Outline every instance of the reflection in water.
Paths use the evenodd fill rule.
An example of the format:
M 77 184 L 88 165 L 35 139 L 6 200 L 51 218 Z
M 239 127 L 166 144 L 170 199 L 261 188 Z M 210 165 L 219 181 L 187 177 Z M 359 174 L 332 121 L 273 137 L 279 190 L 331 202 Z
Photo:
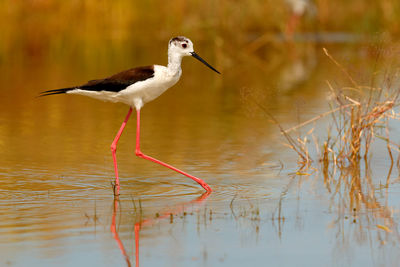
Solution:
M 277 74 L 278 79 L 277 82 L 277 89 L 281 91 L 281 93 L 287 93 L 293 90 L 301 90 L 305 83 L 311 78 L 317 64 L 316 50 L 314 45 L 309 45 L 300 51 L 298 50 L 296 46 L 289 45 L 288 47 L 290 56 L 287 60 L 283 60 L 280 66 L 280 70 Z
M 119 200 L 118 198 L 114 198 L 113 204 L 112 221 L 111 226 L 110 228 L 113 235 L 113 237 L 116 241 L 121 252 L 124 257 L 127 264 L 127 266 L 131 266 L 130 260 L 128 255 L 122 242 L 119 237 L 118 232 L 116 228 L 116 216 L 118 209 Z M 136 235 L 136 224 L 135 226 L 135 237 Z M 136 258 L 138 258 L 138 254 L 136 254 Z M 138 247 L 137 250 L 138 252 Z
M 276 235 L 279 239 L 279 243 L 289 242 L 293 237 L 293 231 L 305 234 L 319 244 L 314 238 L 316 232 L 320 232 L 321 238 L 326 238 L 325 234 L 333 240 L 332 246 L 323 246 L 327 255 L 336 261 L 332 266 L 343 266 L 339 263 L 343 262 L 345 266 L 350 266 L 349 262 L 373 262 L 390 266 L 396 266 L 393 260 L 392 249 L 397 249 L 400 245 L 399 222 L 398 209 L 394 203 L 398 203 L 393 197 L 393 188 L 397 185 L 398 181 L 385 184 L 373 180 L 369 163 L 365 161 L 357 167 L 330 170 L 319 175 L 311 170 L 299 172 L 294 176 L 283 189 L 280 197 L 275 204 L 276 208 L 271 214 L 271 223 Z M 241 208 L 243 210 L 251 210 L 253 203 Z M 257 222 L 248 212 L 247 220 Z M 371 255 L 363 255 L 364 250 L 372 251 Z M 261 215 L 261 228 L 264 220 L 269 219 Z M 321 206 L 315 202 L 324 203 L 325 207 L 320 210 Z M 320 231 L 319 223 L 323 231 Z
M 323 173 L 325 187 L 329 193 L 333 205 L 336 207 L 338 214 L 335 225 L 337 232 L 342 238 L 336 240 L 344 245 L 348 243 L 346 238 L 353 235 L 363 237 L 360 241 L 372 244 L 377 241 L 383 245 L 389 242 L 400 244 L 400 236 L 398 230 L 398 223 L 395 221 L 393 211 L 394 207 L 390 206 L 388 200 L 390 183 L 377 185 L 373 181 L 367 159 L 366 157 L 363 163 L 364 174 L 362 174 L 361 162 L 350 168 L 339 169 L 338 172 L 325 170 Z M 343 224 L 345 221 L 358 226 L 353 234 L 345 232 L 348 230 Z M 373 238 L 371 233 L 376 231 L 377 239 Z M 377 197 L 376 192 L 380 192 L 381 196 Z M 392 174 L 390 168 L 388 177 Z
M 147 259 L 155 266 L 166 265 L 196 266 L 193 259 L 204 260 L 204 266 L 241 266 L 257 260 L 260 267 L 267 262 L 272 266 L 320 266 L 349 254 L 347 248 L 356 249 L 354 265 L 369 264 L 369 246 L 382 255 L 386 254 L 383 264 L 398 256 L 398 216 L 396 212 L 398 180 L 384 186 L 372 181 L 372 175 L 363 174 L 364 165 L 356 171 L 324 173 L 325 183 L 308 175 L 293 177 L 286 191 L 279 194 L 295 164 L 294 156 L 282 148 L 276 127 L 259 114 L 259 110 L 247 113 L 248 103 L 244 103 L 239 94 L 242 87 L 260 91 L 263 102 L 283 125 L 291 125 L 326 109 L 325 80 L 341 83 L 342 77 L 322 53 L 319 46 L 329 46 L 348 61 L 353 70 L 375 66 L 370 47 L 355 32 L 343 27 L 344 10 L 378 10 L 365 1 L 344 1 L 339 5 L 333 1 L 319 6 L 318 22 L 326 25 L 329 17 L 343 33 L 333 33 L 321 26 L 319 33 L 311 32 L 305 19 L 293 35 L 290 46 L 286 42 L 284 17 L 279 15 L 279 5 L 283 10 L 284 1 L 272 5 L 232 1 L 218 5 L 201 3 L 201 12 L 187 13 L 189 6 L 185 4 L 170 6 L 128 1 L 83 4 L 79 1 L 32 1 L 28 5 L 9 0 L 1 10 L 6 27 L 4 42 L 0 47 L 1 60 L 0 151 L 0 200 L 2 219 L 0 223 L 0 265 L 29 266 L 79 265 L 96 266 L 114 266 L 109 261 L 125 261 L 127 266 L 139 264 L 139 231 L 142 266 Z M 143 115 L 143 148 L 150 153 L 200 175 L 215 186 L 215 192 L 208 200 L 206 209 L 182 220 L 169 214 L 179 214 L 179 209 L 154 215 L 151 219 L 138 208 L 134 214 L 121 212 L 126 202 L 114 201 L 111 222 L 106 222 L 106 231 L 90 230 L 91 223 L 83 214 L 92 209 L 87 203 L 96 196 L 100 220 L 93 219 L 94 224 L 101 224 L 110 217 L 109 180 L 113 178 L 112 160 L 108 151 L 109 142 L 126 111 L 120 105 L 110 105 L 79 97 L 62 97 L 49 101 L 34 99 L 37 92 L 57 87 L 70 81 L 78 83 L 87 77 L 99 77 L 140 64 L 165 63 L 165 38 L 178 31 L 186 32 L 199 43 L 198 48 L 224 72 L 224 79 L 217 79 L 204 68 L 188 60 L 183 62 L 186 74 L 175 87 L 149 105 Z M 133 157 L 135 129 L 129 124 L 119 154 L 125 194 L 140 196 L 147 207 L 155 207 L 158 200 L 174 195 L 176 201 L 182 202 L 197 188 L 174 173 Z M 168 21 L 162 31 L 148 31 L 164 21 Z M 371 164 L 374 176 L 387 174 L 382 170 Z M 281 176 L 270 168 L 282 161 Z M 124 235 L 128 227 L 133 228 L 134 237 Z M 300 103 L 299 118 L 292 112 Z M 353 18 L 357 25 L 366 24 L 364 20 Z M 165 223 L 148 227 L 163 218 Z M 146 27 L 131 27 L 146 21 Z M 171 248 L 170 243 L 175 242 L 179 249 Z M 345 23 L 353 29 L 358 27 L 352 23 Z M 193 226 L 198 228 L 197 235 L 192 233 Z M 128 12 L 127 16 L 109 16 Z M 121 220 L 129 215 L 132 220 Z M 213 14 L 204 20 L 204 14 Z M 312 250 L 316 257 L 309 257 Z M 187 247 L 195 248 L 188 253 Z
M 169 218 L 172 225 L 173 221 L 173 217 L 179 214 L 186 212 L 189 210 L 193 211 L 199 209 L 205 202 L 211 193 L 206 191 L 205 193 L 193 200 L 188 202 L 177 205 L 173 208 L 166 211 L 164 211 L 160 214 L 156 213 L 156 218 L 142 219 L 143 212 L 140 200 L 139 201 L 139 207 L 137 210 L 135 204 L 134 212 L 135 222 L 134 226 L 135 246 L 135 251 L 136 267 L 139 267 L 139 240 L 140 228 L 150 226 L 162 220 Z M 113 203 L 113 208 L 111 224 L 110 228 L 112 233 L 113 237 L 117 243 L 122 255 L 124 256 L 127 266 L 131 266 L 130 259 L 122 242 L 118 234 L 117 226 L 116 221 L 116 216 L 118 212 L 119 203 L 119 198 L 114 198 Z

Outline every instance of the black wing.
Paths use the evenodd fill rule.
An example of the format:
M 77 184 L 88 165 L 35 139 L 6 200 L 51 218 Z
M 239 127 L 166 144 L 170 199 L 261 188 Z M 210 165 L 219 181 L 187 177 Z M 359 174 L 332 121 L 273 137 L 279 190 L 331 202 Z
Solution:
M 154 77 L 154 65 L 148 66 L 133 68 L 113 75 L 109 77 L 104 79 L 92 80 L 83 85 L 80 86 L 58 89 L 41 92 L 39 96 L 44 96 L 58 94 L 62 94 L 75 89 L 78 89 L 90 91 L 103 91 L 118 92 L 139 81 L 143 81 L 148 79 Z

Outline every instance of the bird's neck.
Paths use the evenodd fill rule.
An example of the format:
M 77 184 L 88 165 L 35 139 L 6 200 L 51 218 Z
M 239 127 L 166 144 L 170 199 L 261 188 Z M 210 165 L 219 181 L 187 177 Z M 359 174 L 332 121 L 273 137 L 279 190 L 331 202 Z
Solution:
M 182 56 L 180 55 L 174 54 L 170 54 L 169 52 L 168 57 L 168 66 L 167 64 L 168 73 L 172 76 L 174 76 L 181 73 L 181 66 Z

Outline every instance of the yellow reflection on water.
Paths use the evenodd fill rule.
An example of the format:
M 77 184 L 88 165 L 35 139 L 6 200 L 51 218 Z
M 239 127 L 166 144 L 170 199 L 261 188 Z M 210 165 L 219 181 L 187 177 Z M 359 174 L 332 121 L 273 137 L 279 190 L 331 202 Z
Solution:
M 186 217 L 181 214 L 173 217 L 173 223 L 141 228 L 141 250 L 165 263 L 178 259 L 185 263 L 201 259 L 203 264 L 224 263 L 231 266 L 240 262 L 240 258 L 276 263 L 292 258 L 291 266 L 318 256 L 299 259 L 300 255 L 307 255 L 303 240 L 315 238 L 314 249 L 327 258 L 340 258 L 347 246 L 359 247 L 365 253 L 364 244 L 369 242 L 374 249 L 380 244 L 398 246 L 397 215 L 390 204 L 391 190 L 396 191 L 398 180 L 377 191 L 369 176 L 348 172 L 339 176 L 325 175 L 325 187 L 317 187 L 311 178 L 291 179 L 286 191 L 288 169 L 296 166 L 296 160 L 281 144 L 282 140 L 275 125 L 241 95 L 246 90 L 252 92 L 284 126 L 292 126 L 326 109 L 325 83 L 327 79 L 340 83 L 343 78 L 322 53 L 319 42 L 342 55 L 354 69 L 372 68 L 374 61 L 369 55 L 374 44 L 354 43 L 365 40 L 356 33 L 376 32 L 383 25 L 390 36 L 395 37 L 399 31 L 397 17 L 391 10 L 398 8 L 398 1 L 365 2 L 361 1 L 314 1 L 319 14 L 305 18 L 291 41 L 285 40 L 284 31 L 290 12 L 284 1 L 177 1 L 168 5 L 161 1 L 56 1 L 46 0 L 21 2 L 8 0 L 0 2 L 0 24 L 3 30 L 0 45 L 0 210 L 2 217 L 0 225 L 2 258 L 23 266 L 35 259 L 38 266 L 63 256 L 82 264 L 113 265 L 122 256 L 117 244 L 124 244 L 127 256 L 132 254 L 134 234 L 140 230 L 131 209 L 121 211 L 141 198 L 145 215 L 162 217 L 161 211 L 187 199 L 197 199 L 202 193 L 202 189 L 185 177 L 134 156 L 135 138 L 135 120 L 131 119 L 119 143 L 117 155 L 121 178 L 121 192 L 124 204 L 109 210 L 113 197 L 110 183 L 114 177 L 110 145 L 128 110 L 127 106 L 102 102 L 84 97 L 63 95 L 36 99 L 40 91 L 76 85 L 139 65 L 166 64 L 167 40 L 176 35 L 186 35 L 194 41 L 196 51 L 222 73 L 220 77 L 193 59 L 183 59 L 183 75 L 179 83 L 159 98 L 144 107 L 142 113 L 142 146 L 143 152 L 172 164 L 207 181 L 215 191 L 207 200 L 207 206 Z M 320 35 L 300 35 L 316 28 L 324 29 L 325 37 L 336 44 L 324 43 Z M 188 260 L 183 256 L 186 248 L 196 244 L 198 249 Z M 338 41 L 338 37 L 329 31 L 353 31 Z M 326 189 L 322 194 L 332 201 L 327 205 L 317 193 Z M 117 207 L 125 218 L 118 222 Z M 180 251 L 166 243 L 179 243 Z M 348 10 L 363 14 L 362 20 Z M 300 189 L 307 187 L 303 195 Z

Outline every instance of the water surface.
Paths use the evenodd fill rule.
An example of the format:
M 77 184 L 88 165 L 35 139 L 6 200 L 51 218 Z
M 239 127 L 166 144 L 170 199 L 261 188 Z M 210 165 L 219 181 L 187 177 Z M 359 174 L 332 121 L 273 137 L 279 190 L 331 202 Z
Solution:
M 84 97 L 64 95 L 36 98 L 40 91 L 73 85 L 112 74 L 125 68 L 148 63 L 165 63 L 167 40 L 146 46 L 139 43 L 132 49 L 139 52 L 124 58 L 124 50 L 104 49 L 102 56 L 92 55 L 91 59 L 98 63 L 96 67 L 55 58 L 50 61 L 33 60 L 24 65 L 11 65 L 0 79 L 0 215 L 0 265 L 19 266 L 237 266 L 247 265 L 256 266 L 395 266 L 398 261 L 399 238 L 397 230 L 399 196 L 398 171 L 392 172 L 393 178 L 387 187 L 377 186 L 386 179 L 389 164 L 385 150 L 378 147 L 370 164 L 374 181 L 375 206 L 360 205 L 360 209 L 352 210 L 348 205 L 348 195 L 339 193 L 333 196 L 320 173 L 308 171 L 303 175 L 293 175 L 297 170 L 297 155 L 286 146 L 277 126 L 255 105 L 242 94 L 249 89 L 286 128 L 328 110 L 326 79 L 339 86 L 345 83 L 340 71 L 322 53 L 322 45 L 353 70 L 356 77 L 363 81 L 367 79 L 375 61 L 365 44 L 354 42 L 357 36 L 351 36 L 351 42 L 340 44 L 304 42 L 290 44 L 286 53 L 224 55 L 230 58 L 232 64 L 223 64 L 222 75 L 217 75 L 190 57 L 183 60 L 183 75 L 179 83 L 159 98 L 145 106 L 142 111 L 141 147 L 144 153 L 162 160 L 205 180 L 215 190 L 210 194 L 204 194 L 204 190 L 188 178 L 135 156 L 135 117 L 131 118 L 118 144 L 117 156 L 121 182 L 121 196 L 115 200 L 111 186 L 114 176 L 110 145 L 128 110 L 127 106 L 102 102 Z M 218 64 L 209 40 L 196 44 L 197 52 L 213 65 Z M 319 133 L 324 134 L 325 126 L 316 126 Z M 115 58 L 110 65 L 108 58 Z

